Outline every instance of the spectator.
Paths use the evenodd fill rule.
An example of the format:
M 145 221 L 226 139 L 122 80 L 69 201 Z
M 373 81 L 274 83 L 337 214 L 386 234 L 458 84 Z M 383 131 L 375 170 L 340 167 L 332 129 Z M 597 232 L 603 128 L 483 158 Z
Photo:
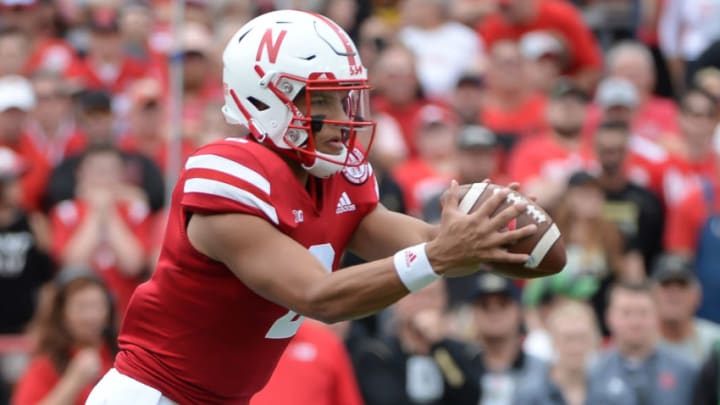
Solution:
M 76 182 L 75 174 L 84 149 L 93 145 L 115 145 L 115 137 L 110 97 L 106 92 L 98 91 L 86 91 L 79 96 L 79 118 L 78 122 L 83 138 L 78 142 L 73 154 L 61 162 L 51 173 L 47 194 L 47 206 L 51 207 L 62 201 L 75 198 Z M 159 168 L 148 158 L 136 152 L 125 152 L 123 154 L 126 172 L 125 179 L 143 190 L 147 197 L 151 209 L 154 213 L 164 206 L 164 182 Z
M 377 92 L 372 100 L 374 110 L 388 115 L 394 119 L 399 127 L 404 141 L 404 151 L 392 153 L 397 159 L 414 158 L 418 154 L 415 136 L 417 115 L 420 109 L 428 103 L 419 84 L 416 69 L 415 59 L 411 51 L 400 45 L 392 45 L 385 49 L 379 56 L 373 69 L 375 73 L 374 85 Z M 378 149 L 377 153 L 385 153 Z
M 10 76 L 0 77 L 0 146 L 8 147 L 18 154 L 21 159 L 27 162 L 32 162 L 27 173 L 21 178 L 22 198 L 22 207 L 28 211 L 35 211 L 40 210 L 50 168 L 42 155 L 34 146 L 25 135 L 26 126 L 29 114 L 35 107 L 35 95 L 30 82 L 21 76 Z
M 677 108 L 671 100 L 661 98 L 653 95 L 656 75 L 651 52 L 642 44 L 630 41 L 626 41 L 618 44 L 609 50 L 607 57 L 607 68 L 609 76 L 625 78 L 635 86 L 639 99 L 632 126 L 634 134 L 662 143 L 671 148 L 675 147 L 673 142 L 677 142 L 678 127 L 676 119 L 677 113 Z
M 590 299 L 599 320 L 606 308 L 605 293 L 606 289 L 614 279 L 625 280 L 639 280 L 645 278 L 641 268 L 628 266 L 628 255 L 623 249 L 622 236 L 616 225 L 605 218 L 603 211 L 605 202 L 604 193 L 598 180 L 586 172 L 581 171 L 572 174 L 562 198 L 554 211 L 554 218 L 565 240 L 567 262 L 564 272 L 580 276 L 591 276 L 601 285 Z M 607 333 L 603 323 L 603 333 Z
M 624 173 L 635 183 L 649 189 L 659 197 L 663 197 L 663 174 L 669 160 L 669 154 L 662 145 L 658 142 L 634 133 L 630 133 L 632 124 L 638 112 L 639 96 L 635 86 L 629 80 L 619 77 L 611 76 L 601 81 L 596 92 L 595 105 L 596 109 L 591 109 L 591 116 L 593 112 L 600 115 L 589 119 L 590 123 L 586 127 L 588 137 L 593 139 L 597 137 L 598 128 L 606 122 L 620 123 L 627 127 L 628 137 L 626 144 L 626 158 L 624 164 Z M 593 122 L 596 117 L 600 122 Z
M 93 269 L 104 279 L 117 301 L 118 315 L 122 315 L 133 291 L 147 276 L 149 263 L 152 217 L 143 191 L 125 181 L 122 154 L 111 146 L 92 146 L 83 155 L 77 168 L 77 188 L 74 199 L 61 202 L 52 210 L 53 238 L 53 251 L 58 261 L 64 265 L 85 266 Z
M 720 38 L 720 28 L 716 23 L 720 18 L 720 2 L 713 0 L 708 1 L 698 0 L 667 0 L 660 22 L 659 29 L 660 48 L 667 59 L 673 79 L 678 89 L 682 89 L 684 83 L 688 83 L 687 79 L 691 78 L 695 70 L 694 63 L 700 56 L 712 43 Z
M 450 104 L 461 122 L 466 125 L 479 125 L 480 118 L 482 114 L 482 106 L 484 105 L 485 89 L 485 79 L 480 71 L 467 71 L 458 80 L 456 84 L 450 100 Z
M 392 171 L 392 175 L 402 189 L 406 206 L 408 213 L 418 216 L 422 215 L 423 205 L 436 194 L 446 189 L 457 172 L 456 150 L 455 146 L 459 130 L 455 117 L 447 108 L 436 105 L 426 105 L 418 112 L 417 133 L 416 141 L 419 155 L 400 164 Z
M 634 404 L 675 405 L 691 403 L 692 389 L 696 375 L 696 370 L 690 362 L 674 354 L 658 344 L 657 315 L 650 288 L 647 284 L 638 284 L 618 283 L 609 290 L 607 317 L 615 347 L 602 354 L 590 373 L 588 395 L 585 403 L 590 405 L 612 403 L 617 405 Z
M 502 40 L 494 43 L 489 49 L 486 74 L 487 84 L 486 93 L 480 113 L 479 121 L 485 126 L 497 134 L 501 138 L 501 142 L 509 149 L 519 140 L 535 135 L 544 131 L 546 126 L 544 115 L 546 100 L 543 94 L 535 93 L 528 83 L 526 64 L 517 43 L 509 40 Z
M 461 129 L 456 142 L 456 153 L 455 160 L 458 168 L 456 179 L 460 184 L 470 184 L 488 179 L 492 179 L 495 184 L 505 184 L 505 179 L 499 176 L 499 155 L 497 138 L 494 133 L 483 127 L 475 125 L 468 125 Z M 426 201 L 423 207 L 423 218 L 430 222 L 439 222 L 441 210 L 441 193 L 437 193 L 435 196 Z M 453 284 L 453 279 L 447 281 Z
M 33 214 L 29 214 L 20 207 L 21 193 L 19 180 L 29 163 L 21 161 L 19 157 L 8 148 L 0 147 L 0 334 L 18 334 L 23 333 L 35 310 L 40 287 L 52 277 L 54 269 L 48 253 L 49 247 L 47 230 L 42 229 L 42 224 Z
M 593 88 L 600 74 L 602 59 L 599 46 L 593 35 L 583 21 L 579 12 L 569 2 L 548 0 L 496 0 L 499 9 L 478 23 L 477 29 L 484 40 L 488 49 L 492 48 L 497 41 L 504 39 L 518 40 L 525 33 L 538 30 L 556 32 L 562 43 L 567 44 L 569 52 L 571 63 L 563 73 L 571 75 L 577 80 L 581 87 L 587 91 Z
M 341 339 L 328 327 L 316 321 L 305 320 L 281 357 L 267 385 L 251 399 L 251 405 L 272 405 L 292 403 L 322 405 L 363 405 L 362 400 L 350 359 Z
M 693 405 L 716 405 L 720 399 L 720 343 L 715 342 L 710 353 L 704 361 L 700 372 L 694 386 Z
M 368 77 L 373 81 L 380 72 L 375 72 L 376 61 L 384 50 L 395 40 L 393 29 L 385 20 L 378 16 L 370 16 L 361 23 L 359 30 L 358 50 L 361 59 L 368 70 Z
M 367 405 L 390 404 L 478 405 L 479 388 L 472 368 L 478 354 L 471 346 L 445 337 L 447 333 L 443 315 L 446 304 L 446 293 L 444 283 L 438 282 L 400 300 L 392 307 L 391 330 L 390 335 L 381 339 L 367 339 L 359 341 L 351 351 L 364 400 Z
M 537 31 L 533 31 L 527 33 L 521 37 L 519 43 L 522 54 L 526 62 L 528 82 L 530 88 L 537 92 L 544 94 L 549 94 L 556 82 L 562 75 L 564 68 L 568 65 L 569 57 L 568 53 L 559 39 L 549 32 Z
M 118 22 L 116 11 L 110 8 L 98 8 L 91 14 L 89 46 L 85 58 L 72 69 L 68 71 L 68 75 L 85 89 L 100 90 L 106 91 L 114 96 L 122 94 L 132 82 L 147 75 L 147 65 L 137 60 L 130 58 L 123 46 L 123 40 Z
M 720 103 L 709 93 L 699 88 L 692 88 L 685 93 L 680 102 L 681 109 L 679 117 L 679 121 L 684 141 L 684 149 L 672 155 L 664 176 L 665 201 L 671 211 L 692 188 L 697 187 L 703 182 L 712 181 L 720 171 L 720 162 L 713 149 L 713 136 L 720 117 Z
M 426 95 L 433 99 L 444 100 L 449 100 L 453 88 L 463 72 L 479 61 L 482 56 L 483 49 L 478 37 L 471 29 L 458 22 L 450 20 L 448 2 L 443 0 L 404 0 L 400 3 L 401 21 L 403 25 L 398 34 L 399 40 L 415 54 L 418 78 Z
M 575 301 L 586 302 L 598 291 L 599 283 L 595 277 L 589 275 L 575 274 L 568 272 L 562 272 L 555 275 L 529 280 L 523 288 L 522 299 L 527 334 L 523 342 L 523 350 L 527 353 L 549 362 L 553 361 L 556 355 L 552 345 L 552 341 L 547 329 L 548 318 L 555 308 L 568 301 Z
M 492 404 L 526 404 L 531 399 L 531 395 L 544 380 L 545 366 L 541 360 L 525 353 L 522 349 L 521 329 L 522 325 L 519 290 L 510 280 L 490 273 L 481 273 L 476 278 L 475 291 L 472 299 L 476 334 L 475 338 L 481 349 L 479 368 L 476 372 L 480 383 L 482 395 L 481 405 Z
M 168 146 L 169 138 L 167 120 L 167 114 L 160 84 L 157 80 L 149 78 L 136 81 L 131 88 L 130 93 L 131 109 L 130 107 L 128 131 L 119 139 L 119 148 L 126 152 L 140 154 L 150 159 L 163 171 L 167 169 Z M 189 155 L 194 151 L 195 147 L 189 138 L 181 138 L 180 163 L 184 162 Z M 222 116 L 219 107 L 215 112 L 218 116 Z M 213 129 L 209 127 L 205 128 L 209 131 Z
M 37 102 L 31 115 L 31 119 L 26 133 L 35 147 L 50 165 L 54 167 L 70 154 L 75 153 L 80 149 L 83 139 L 77 127 L 72 109 L 72 90 L 58 73 L 48 71 L 44 72 L 39 71 L 33 75 L 32 80 Z
M 536 196 L 538 204 L 547 208 L 552 207 L 564 191 L 569 175 L 578 170 L 589 168 L 592 161 L 590 151 L 580 137 L 586 115 L 588 97 L 586 93 L 571 82 L 564 80 L 556 84 L 548 102 L 545 112 L 549 130 L 546 134 L 524 140 L 513 150 L 509 162 L 508 173 L 510 178 L 521 183 L 525 193 Z
M 113 359 L 117 350 L 111 297 L 104 284 L 93 275 L 71 269 L 65 269 L 58 275 L 48 307 L 38 312 L 37 323 L 37 333 L 38 345 L 35 355 L 15 389 L 11 403 L 15 405 L 38 404 L 83 404 L 94 384 L 111 368 Z
M 697 87 L 701 88 L 711 94 L 717 99 L 720 100 L 720 61 L 717 68 L 713 67 L 702 69 L 696 75 L 694 82 Z M 720 121 L 715 129 L 714 138 L 714 147 L 716 154 L 720 155 Z M 718 43 L 718 48 L 720 51 L 720 40 Z
M 662 201 L 649 190 L 632 182 L 630 178 L 633 168 L 633 159 L 628 150 L 631 138 L 627 123 L 609 121 L 602 124 L 595 134 L 595 152 L 600 168 L 598 179 L 605 196 L 604 212 L 606 218 L 617 225 L 624 238 L 624 251 L 630 260 L 626 265 L 639 269 L 641 274 L 649 273 L 656 258 L 662 250 L 662 237 L 664 230 L 665 213 Z
M 698 366 L 706 359 L 713 349 L 714 343 L 720 339 L 720 325 L 700 318 L 694 318 L 701 301 L 701 289 L 693 267 L 691 261 L 681 256 L 665 255 L 658 261 L 653 274 L 653 291 L 659 319 L 660 342 L 666 347 Z
M 538 390 L 531 395 L 527 405 L 580 405 L 586 403 L 588 384 L 589 386 L 588 366 L 596 354 L 600 343 L 600 333 L 595 316 L 591 308 L 580 302 L 568 301 L 559 304 L 551 310 L 548 316 L 547 324 L 556 358 L 548 370 L 545 383 L 534 386 Z
M 0 76 L 9 75 L 23 75 L 30 56 L 30 48 L 29 50 L 30 41 L 26 34 L 20 30 L 9 28 L 5 28 L 0 31 Z

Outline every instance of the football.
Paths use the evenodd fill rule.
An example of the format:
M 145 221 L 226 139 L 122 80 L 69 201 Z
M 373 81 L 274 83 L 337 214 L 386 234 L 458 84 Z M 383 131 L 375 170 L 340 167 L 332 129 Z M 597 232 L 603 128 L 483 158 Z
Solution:
M 530 255 L 530 259 L 523 264 L 487 263 L 491 270 L 499 274 L 515 278 L 533 278 L 551 275 L 560 272 L 566 265 L 566 252 L 559 229 L 547 212 L 534 202 L 517 191 L 513 191 L 499 207 L 496 213 L 516 202 L 527 202 L 527 210 L 510 223 L 505 229 L 516 229 L 532 223 L 537 224 L 537 231 L 532 235 L 522 239 L 509 246 L 509 251 L 515 253 L 525 253 Z M 483 182 L 461 187 L 459 209 L 466 214 L 472 212 L 494 193 L 503 187 L 491 183 Z

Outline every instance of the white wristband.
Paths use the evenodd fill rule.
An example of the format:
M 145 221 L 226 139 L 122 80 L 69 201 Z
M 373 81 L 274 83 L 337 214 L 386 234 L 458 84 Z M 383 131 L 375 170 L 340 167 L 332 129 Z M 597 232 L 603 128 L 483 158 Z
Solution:
M 438 279 L 441 276 L 434 272 L 426 254 L 425 248 L 426 242 L 397 251 L 393 257 L 394 267 L 401 281 L 410 292 L 418 291 Z

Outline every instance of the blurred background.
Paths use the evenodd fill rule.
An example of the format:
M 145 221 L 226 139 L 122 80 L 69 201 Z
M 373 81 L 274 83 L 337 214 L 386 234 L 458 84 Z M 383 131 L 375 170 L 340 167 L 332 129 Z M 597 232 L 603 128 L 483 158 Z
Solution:
M 568 261 L 562 274 L 537 280 L 510 280 L 484 271 L 469 278 L 444 280 L 372 317 L 330 326 L 306 321 L 284 355 L 271 382 L 252 404 L 539 404 L 717 404 L 720 345 L 720 100 L 720 0 L 156 0 L 0 0 L 0 404 L 82 404 L 90 388 L 112 364 L 116 332 L 132 290 L 151 275 L 162 239 L 167 201 L 183 161 L 198 147 L 213 140 L 246 135 L 242 128 L 227 126 L 222 115 L 222 50 L 236 30 L 256 15 L 283 7 L 313 10 L 332 18 L 354 38 L 373 86 L 371 105 L 378 127 L 371 160 L 379 181 L 382 201 L 388 208 L 433 221 L 440 220 L 439 195 L 454 178 L 465 184 L 488 178 L 499 184 L 515 181 L 553 216 L 564 236 Z M 346 264 L 359 260 L 347 254 Z

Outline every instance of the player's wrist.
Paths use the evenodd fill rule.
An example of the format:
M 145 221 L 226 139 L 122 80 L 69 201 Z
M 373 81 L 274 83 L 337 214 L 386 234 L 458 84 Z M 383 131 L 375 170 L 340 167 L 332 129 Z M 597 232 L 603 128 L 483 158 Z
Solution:
M 419 290 L 437 280 L 442 275 L 435 271 L 428 258 L 426 250 L 427 243 L 422 243 L 417 245 L 411 246 L 396 252 L 393 258 L 393 264 L 399 278 L 403 284 L 411 293 Z

